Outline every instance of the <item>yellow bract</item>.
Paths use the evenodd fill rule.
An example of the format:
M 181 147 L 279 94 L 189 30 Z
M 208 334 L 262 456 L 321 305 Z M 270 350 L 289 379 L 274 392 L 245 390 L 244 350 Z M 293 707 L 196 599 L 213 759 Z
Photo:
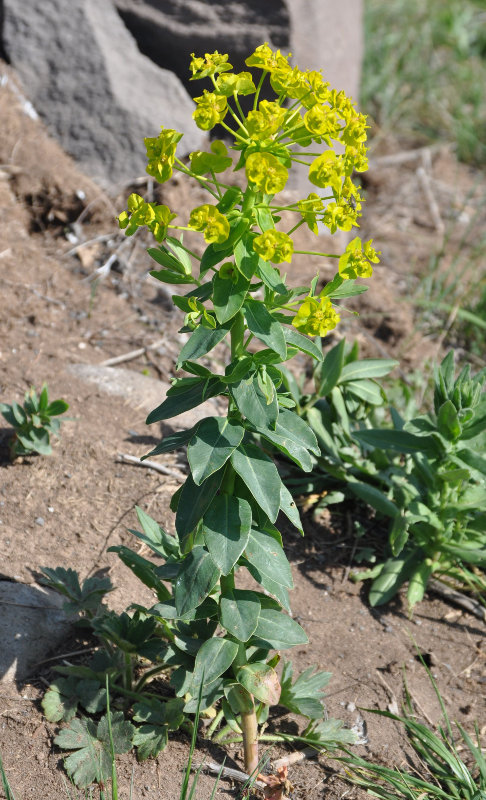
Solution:
M 336 327 L 340 320 L 340 316 L 333 308 L 330 301 L 327 297 L 318 298 L 312 297 L 308 297 L 301 306 L 293 320 L 292 325 L 305 334 L 312 336 L 324 336 Z
M 203 130 L 210 130 L 224 119 L 227 111 L 227 99 L 224 95 L 220 95 L 204 90 L 203 95 L 194 99 L 198 106 L 192 115 L 198 127 Z
M 121 213 L 118 218 L 119 227 L 124 230 L 127 236 L 133 235 L 138 228 L 146 226 L 153 234 L 156 240 L 160 242 L 166 238 L 168 229 L 170 223 L 177 215 L 171 212 L 168 206 L 145 202 L 141 196 L 133 192 L 129 197 L 127 203 L 128 210 Z
M 309 169 L 309 180 L 315 185 L 321 188 L 330 187 L 339 196 L 342 186 L 342 178 L 344 175 L 344 169 L 342 159 L 332 150 L 327 150 L 315 159 L 312 163 Z
M 246 128 L 251 139 L 256 140 L 264 140 L 273 136 L 279 129 L 286 115 L 286 110 L 281 107 L 278 103 L 264 100 L 259 103 L 258 110 L 252 110 L 248 113 L 246 121 Z
M 228 63 L 228 54 L 221 54 L 217 51 L 211 53 L 206 53 L 204 57 L 196 57 L 194 53 L 191 54 L 192 58 L 190 65 L 190 69 L 192 73 L 191 80 L 198 79 L 219 73 L 228 71 L 232 69 L 232 65 Z
M 278 231 L 272 228 L 257 236 L 253 241 L 253 249 L 260 255 L 263 260 L 278 263 L 285 261 L 290 263 L 291 261 L 294 247 L 292 239 L 286 233 Z
M 195 208 L 191 212 L 188 227 L 197 231 L 204 231 L 204 238 L 207 243 L 222 243 L 229 237 L 230 227 L 228 220 L 214 205 L 205 204 Z
M 243 72 L 239 73 L 228 73 L 220 75 L 216 81 L 215 90 L 217 94 L 221 94 L 227 97 L 231 96 L 235 93 L 243 95 L 248 95 L 256 92 L 256 88 L 251 73 L 247 72 Z
M 245 62 L 247 66 L 259 68 L 266 71 L 273 72 L 278 69 L 289 69 L 288 59 L 282 55 L 281 56 L 280 50 L 272 51 L 267 42 L 262 45 L 258 46 L 254 52 Z
M 363 247 L 360 237 L 355 237 L 348 245 L 344 253 L 339 260 L 339 273 L 343 278 L 350 279 L 355 279 L 358 277 L 367 278 L 372 276 L 373 270 L 370 262 L 375 263 L 379 263 L 379 254 L 372 246 L 372 240 L 368 240 Z
M 246 160 L 245 169 L 246 175 L 248 179 L 258 190 L 270 195 L 276 194 L 284 189 L 288 179 L 288 171 L 272 153 L 261 152 L 257 152 L 250 154 Z
M 159 182 L 166 182 L 172 175 L 177 143 L 182 138 L 182 134 L 172 129 L 166 129 L 162 127 L 161 132 L 157 138 L 150 138 L 148 137 L 144 139 L 148 161 L 146 172 L 153 177 Z

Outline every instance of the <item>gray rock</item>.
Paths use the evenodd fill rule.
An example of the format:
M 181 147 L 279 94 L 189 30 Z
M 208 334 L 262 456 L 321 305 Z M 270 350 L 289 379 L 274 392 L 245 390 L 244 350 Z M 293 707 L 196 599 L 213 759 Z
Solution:
M 3 19 L 2 42 L 4 52 L 17 71 L 34 106 L 68 153 L 76 159 L 90 175 L 108 183 L 131 180 L 144 172 L 146 164 L 143 136 L 157 136 L 161 125 L 176 128 L 185 134 L 177 150 L 182 154 L 200 147 L 205 138 L 192 122 L 193 104 L 175 74 L 157 66 L 141 53 L 111 2 L 96 0 L 50 0 L 40 3 L 35 0 L 3 0 Z
M 62 642 L 69 630 L 71 623 L 62 610 L 63 598 L 57 593 L 36 584 L 28 585 L 11 581 L 0 581 L 0 684 L 24 679 L 32 674 L 38 664 L 45 658 Z
M 131 370 L 113 367 L 85 364 L 73 364 L 68 367 L 69 372 L 77 377 L 94 384 L 101 390 L 109 394 L 122 397 L 135 408 L 141 408 L 148 412 L 152 410 L 162 403 L 169 388 L 169 384 Z M 218 415 L 221 411 L 216 400 L 210 399 L 204 403 L 172 419 L 167 420 L 167 425 L 178 429 L 191 427 L 199 420 L 206 416 Z

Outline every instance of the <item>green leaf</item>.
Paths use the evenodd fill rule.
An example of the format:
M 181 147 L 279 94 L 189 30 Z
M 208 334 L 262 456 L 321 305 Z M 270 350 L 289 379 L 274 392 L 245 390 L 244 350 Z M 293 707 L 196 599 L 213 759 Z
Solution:
M 77 691 L 78 679 L 71 677 L 66 678 L 57 678 L 52 682 L 44 696 L 41 703 L 45 716 L 50 722 L 69 721 L 75 716 L 77 710 L 79 699 Z
M 197 430 L 189 444 L 187 454 L 194 482 L 199 485 L 212 474 L 222 468 L 235 449 L 243 439 L 244 429 L 237 421 L 223 417 L 210 417 L 202 420 L 198 425 Z
M 315 455 L 320 455 L 320 450 L 315 435 L 309 425 L 295 413 L 284 409 L 280 413 L 274 431 L 263 428 L 257 428 L 257 432 L 273 444 L 301 467 L 306 472 L 312 471 L 313 463 L 309 451 Z
M 423 599 L 427 586 L 428 581 L 433 571 L 433 566 L 422 561 L 413 571 L 409 578 L 409 584 L 407 592 L 407 598 L 410 609 L 412 607 Z
M 353 437 L 366 446 L 370 448 L 377 448 L 381 450 L 391 450 L 403 453 L 422 453 L 429 456 L 435 457 L 441 453 L 438 444 L 432 436 L 418 436 L 407 431 L 399 430 L 375 429 L 353 431 Z
M 288 290 L 284 283 L 282 282 L 282 278 L 279 270 L 267 262 L 260 258 L 257 265 L 256 274 L 263 282 L 267 286 L 274 292 L 281 294 L 286 294 Z
M 158 523 L 139 507 L 135 505 L 135 509 L 139 521 L 143 529 L 144 533 L 142 534 L 134 530 L 129 531 L 146 544 L 156 553 L 166 559 L 171 556 L 178 557 L 180 553 L 178 543 L 174 536 L 168 534 Z
M 183 262 L 182 258 L 177 258 L 169 252 L 169 251 L 163 244 L 156 248 L 148 248 L 147 252 L 154 261 L 169 271 L 177 274 L 180 276 L 190 276 L 191 270 L 191 264 L 186 261 L 187 254 L 183 251 L 185 257 Z
M 216 329 L 207 328 L 200 324 L 192 333 L 180 353 L 177 362 L 176 368 L 180 369 L 185 361 L 193 359 L 196 360 L 207 354 L 223 340 L 230 330 L 233 322 L 230 320 Z
M 475 470 L 486 476 L 486 459 L 469 448 L 458 451 L 457 456 L 470 467 Z
M 220 571 L 205 548 L 196 545 L 183 562 L 180 572 L 175 582 L 174 595 L 177 613 L 182 615 L 195 608 L 209 595 L 219 579 Z
M 293 327 L 283 326 L 282 329 L 284 337 L 287 343 L 317 360 L 321 362 L 323 357 L 320 349 L 309 337 L 302 334 Z
M 283 612 L 273 609 L 268 609 L 262 608 L 256 629 L 251 640 L 251 644 L 260 647 L 268 649 L 284 649 L 308 643 L 308 638 L 301 626 L 290 617 Z
M 133 743 L 137 748 L 138 760 L 144 760 L 149 757 L 155 757 L 167 746 L 169 730 L 177 730 L 184 720 L 183 706 L 185 701 L 181 698 L 172 698 L 165 702 L 161 702 L 155 699 L 134 704 L 134 720 L 143 724 L 135 730 L 135 734 L 133 738 Z
M 176 513 L 175 525 L 177 534 L 182 545 L 186 537 L 193 532 L 196 527 L 211 504 L 221 484 L 224 470 L 221 470 L 212 474 L 198 486 L 195 482 L 190 474 L 183 485 Z
M 254 632 L 256 628 L 261 608 L 261 604 L 257 594 L 251 591 L 235 589 L 226 591 L 221 595 L 220 602 L 220 623 L 227 631 L 239 641 L 246 642 Z
M 234 248 L 234 256 L 236 265 L 241 274 L 249 281 L 251 280 L 261 260 L 258 254 L 253 250 L 252 243 L 252 236 L 248 234 L 242 237 L 237 243 Z
M 276 705 L 279 701 L 281 691 L 278 676 L 274 669 L 265 663 L 248 664 L 239 669 L 236 676 L 239 683 L 252 695 L 258 700 L 268 705 Z
M 231 277 L 225 278 L 221 278 L 219 273 L 214 276 L 213 281 L 214 290 L 213 293 L 213 302 L 217 320 L 221 324 L 225 323 L 233 318 L 243 305 L 250 283 L 239 271 L 235 270 L 235 282 Z
M 198 689 L 200 685 L 206 686 L 212 683 L 229 669 L 235 658 L 238 652 L 238 643 L 224 638 L 216 637 L 204 642 L 198 651 L 196 657 L 192 684 L 194 689 Z
M 275 391 L 272 402 L 268 404 L 266 398 L 259 385 L 258 376 L 254 374 L 246 378 L 231 386 L 230 390 L 238 409 L 248 420 L 253 425 L 257 428 L 274 428 L 278 417 L 278 401 Z
M 185 381 L 183 385 L 182 380 L 167 392 L 167 396 L 163 403 L 151 412 L 147 417 L 146 424 L 149 424 L 174 417 L 200 405 L 208 399 L 224 392 L 225 388 L 224 384 L 218 379 L 214 377 L 210 379 L 198 378 L 182 379 Z
M 348 482 L 349 488 L 355 495 L 385 516 L 395 518 L 399 513 L 399 509 L 381 490 L 371 485 L 356 481 Z
M 451 400 L 447 399 L 440 407 L 437 416 L 437 426 L 441 434 L 449 441 L 454 441 L 459 438 L 462 432 L 462 427 L 459 421 L 457 410 Z
M 223 261 L 228 257 L 232 255 L 232 247 L 227 247 L 224 249 L 219 249 L 213 244 L 209 244 L 202 256 L 200 264 L 200 277 L 202 278 L 208 270 L 215 266 L 219 263 Z
M 182 243 L 183 241 L 183 235 L 181 232 L 180 241 L 174 237 L 170 236 L 166 236 L 165 242 L 175 254 L 175 255 L 187 274 L 191 274 L 192 265 L 191 258 L 189 254 L 184 247 Z
M 385 563 L 380 573 L 373 581 L 369 594 L 369 602 L 372 607 L 385 604 L 397 593 L 399 589 L 412 573 L 417 564 L 422 560 L 420 551 L 415 550 L 407 555 L 390 559 Z
M 198 423 L 189 429 L 176 432 L 163 438 L 163 439 L 155 448 L 145 455 L 141 457 L 141 461 L 156 455 L 168 453 L 180 448 L 187 444 L 196 432 L 199 423 Z
M 383 377 L 393 370 L 400 363 L 392 359 L 364 359 L 354 361 L 344 365 L 338 383 L 340 384 L 347 381 Z
M 231 456 L 231 462 L 235 471 L 242 479 L 258 504 L 272 522 L 276 521 L 280 505 L 280 494 L 281 480 L 275 465 L 254 443 L 244 441 L 233 452 Z
M 390 547 L 394 556 L 398 556 L 400 554 L 409 538 L 409 523 L 406 516 L 402 513 L 401 513 L 394 517 L 389 536 Z
M 318 392 L 321 397 L 328 395 L 336 385 L 340 377 L 344 362 L 345 342 L 344 338 L 327 353 L 320 369 L 320 378 Z
M 304 535 L 303 527 L 302 524 L 297 506 L 291 494 L 285 485 L 282 482 L 281 486 L 280 509 L 299 532 Z
M 252 516 L 251 508 L 248 502 L 241 498 L 226 494 L 219 494 L 203 517 L 203 527 L 206 546 L 215 563 L 224 575 L 228 575 L 246 547 L 251 526 Z
M 274 536 L 263 530 L 257 530 L 252 528 L 250 532 L 249 539 L 245 552 L 245 556 L 248 561 L 257 568 L 258 571 L 266 575 L 273 580 L 289 589 L 293 588 L 293 582 L 290 565 L 281 546 Z
M 110 611 L 92 621 L 93 629 L 97 635 L 114 644 L 126 653 L 138 653 L 140 649 L 153 635 L 156 629 L 156 620 L 152 617 L 147 617 L 137 611 L 132 617 L 124 611 L 120 614 Z
M 61 730 L 54 740 L 55 744 L 61 748 L 76 751 L 65 759 L 64 763 L 68 773 L 76 785 L 82 788 L 87 788 L 92 782 L 105 783 L 112 775 L 112 763 L 111 746 L 106 714 L 100 721 L 97 726 L 92 720 L 86 720 L 74 719 L 68 727 Z M 111 715 L 111 724 L 114 753 L 124 753 L 131 749 L 134 730 L 134 726 L 129 722 L 125 720 L 122 712 L 116 712 Z
M 293 670 L 291 662 L 286 661 L 283 665 L 281 680 L 281 692 L 279 704 L 287 708 L 293 713 L 300 714 L 310 719 L 322 719 L 325 713 L 325 709 L 321 699 L 324 695 L 324 689 L 328 684 L 332 673 L 322 671 L 314 672 L 316 668 L 311 666 L 299 675 L 297 679 L 292 684 Z
M 247 297 L 244 306 L 244 311 L 248 327 L 251 332 L 279 355 L 283 361 L 287 359 L 286 342 L 281 324 L 274 319 L 267 309 L 264 303 Z
M 373 405 L 380 406 L 384 405 L 383 392 L 379 385 L 372 380 L 361 379 L 359 380 L 346 382 L 343 387 L 346 393 L 349 392 L 355 397 L 364 402 Z
M 290 614 L 291 610 L 288 592 L 285 587 L 262 572 L 245 558 L 241 558 L 239 563 L 247 569 L 252 576 L 262 587 L 266 592 L 270 595 Z
M 56 416 L 60 415 L 64 413 L 68 410 L 69 406 L 67 402 L 61 399 L 58 399 L 49 404 L 44 412 L 49 416 Z M 42 399 L 42 393 L 41 396 Z
M 190 276 L 183 275 L 179 273 L 168 270 L 153 270 L 148 274 L 155 279 L 169 284 L 182 285 L 192 284 L 196 283 L 196 279 Z
M 367 291 L 368 287 L 364 285 L 356 283 L 356 281 L 352 279 L 345 281 L 342 285 L 333 289 L 332 291 L 326 292 L 326 295 L 334 299 L 340 299 L 358 295 Z
M 109 577 L 99 577 L 93 576 L 85 580 L 81 587 L 79 581 L 79 577 L 76 571 L 71 568 L 60 567 L 52 568 L 41 568 L 41 571 L 45 577 L 41 582 L 54 589 L 67 598 L 69 602 L 64 604 L 64 609 L 70 613 L 78 613 L 82 611 L 95 611 L 99 606 L 104 596 L 114 588 Z
M 155 564 L 139 555 L 130 549 L 122 545 L 109 547 L 107 552 L 116 552 L 122 561 L 134 574 L 145 585 L 156 592 L 164 588 L 155 572 Z
M 203 686 L 200 695 L 200 687 L 193 687 L 194 694 L 186 703 L 184 707 L 184 712 L 194 714 L 200 711 L 204 711 L 212 707 L 223 696 L 224 690 L 224 679 L 218 678 L 211 683 Z

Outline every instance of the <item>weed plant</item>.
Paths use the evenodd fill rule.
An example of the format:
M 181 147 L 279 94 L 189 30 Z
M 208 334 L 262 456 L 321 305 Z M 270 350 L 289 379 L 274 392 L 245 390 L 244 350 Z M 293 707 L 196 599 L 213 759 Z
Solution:
M 48 456 L 52 451 L 50 440 L 51 434 L 58 435 L 61 422 L 56 417 L 64 413 L 68 408 L 68 404 L 62 399 L 49 402 L 47 385 L 44 383 L 39 396 L 33 387 L 26 393 L 23 406 L 15 402 L 11 404 L 0 403 L 0 412 L 6 421 L 15 429 L 9 443 L 10 454 L 12 461 L 18 456 L 35 453 Z
M 294 499 L 282 481 L 274 461 L 263 449 L 269 444 L 306 472 L 320 452 L 314 431 L 298 413 L 284 379 L 286 362 L 301 351 L 320 362 L 323 353 L 313 339 L 324 336 L 339 324 L 341 300 L 367 290 L 357 279 L 370 277 L 379 258 L 370 241 L 354 237 L 341 255 L 296 249 L 291 233 L 304 224 L 317 236 L 320 222 L 331 232 L 352 230 L 361 215 L 362 199 L 353 174 L 366 170 L 366 121 L 346 95 L 331 88 L 319 72 L 291 67 L 287 58 L 264 43 L 245 61 L 250 70 L 234 74 L 227 55 L 216 52 L 191 59 L 192 80 L 205 80 L 209 86 L 195 99 L 194 121 L 205 132 L 219 125 L 231 136 L 236 165 L 223 141 L 213 141 L 208 151 L 192 152 L 188 163 L 176 155 L 182 133 L 163 127 L 159 136 L 145 139 L 149 175 L 162 184 L 177 170 L 207 190 L 209 202 L 196 207 L 178 224 L 173 210 L 132 193 L 118 223 L 128 236 L 147 226 L 157 244 L 147 251 L 158 267 L 150 275 L 187 292 L 173 295 L 173 302 L 185 315 L 182 332 L 189 334 L 176 362 L 185 375 L 175 379 L 162 403 L 147 418 L 149 424 L 172 419 L 214 397 L 222 398 L 227 414 L 202 418 L 192 428 L 164 437 L 149 455 L 156 456 L 186 446 L 190 473 L 172 499 L 176 536 L 170 535 L 139 508 L 141 531 L 133 531 L 159 561 L 150 561 L 125 546 L 111 548 L 158 599 L 151 608 L 136 606 L 120 616 L 94 605 L 110 587 L 86 582 L 81 586 L 73 571 L 45 570 L 47 580 L 66 594 L 72 608 L 84 608 L 85 620 L 105 647 L 86 668 L 67 668 L 43 700 L 49 719 L 73 719 L 79 703 L 92 715 L 103 712 L 107 699 L 102 677 L 108 672 L 110 692 L 117 692 L 132 709 L 130 721 L 116 710 L 110 724 L 117 753 L 135 743 L 139 758 L 156 755 L 166 745 L 168 732 L 198 710 L 213 719 L 206 734 L 219 742 L 243 741 L 245 769 L 251 775 L 259 766 L 258 740 L 305 742 L 319 748 L 332 747 L 355 738 L 338 721 L 325 719 L 322 695 L 330 675 L 310 668 L 295 678 L 287 660 L 278 676 L 279 651 L 308 642 L 306 633 L 290 614 L 291 571 L 276 524 L 280 512 L 303 534 L 302 525 Z M 290 288 L 278 265 L 309 254 L 338 260 L 335 277 L 319 292 L 317 274 L 310 286 Z M 103 754 L 107 751 L 108 721 L 74 719 L 55 740 L 63 747 L 77 739 Z M 271 707 L 277 703 L 308 719 L 301 736 L 262 733 Z M 277 202 L 292 170 L 304 168 L 316 191 L 297 201 L 284 204 Z M 212 372 L 205 357 L 224 341 L 227 345 L 227 362 L 221 372 Z M 167 671 L 175 697 L 167 700 L 151 690 L 153 679 Z M 199 231 L 205 243 L 201 258 L 184 244 L 183 231 Z M 259 585 L 253 590 L 237 588 L 237 571 L 246 570 Z M 228 184 L 220 175 L 232 168 L 244 174 L 244 188 Z M 259 100 L 264 82 L 270 82 L 275 100 Z M 239 103 L 242 96 L 253 98 L 252 109 L 245 115 Z M 281 218 L 283 210 L 294 216 L 289 228 Z
M 372 605 L 387 603 L 407 581 L 407 599 L 411 608 L 422 599 L 431 575 L 450 583 L 458 581 L 486 603 L 486 581 L 483 570 L 486 565 L 486 461 L 483 454 L 486 443 L 486 368 L 473 377 L 468 366 L 454 379 L 454 357 L 451 351 L 436 371 L 432 408 L 426 413 L 403 418 L 395 408 L 390 409 L 392 427 L 378 412 L 387 408 L 385 396 L 377 380 L 387 374 L 397 363 L 386 359 L 358 359 L 356 347 L 347 352 L 344 340 L 330 350 L 315 372 L 315 393 L 304 396 L 289 372 L 286 377 L 287 385 L 301 415 L 311 426 L 322 449 L 310 474 L 297 476 L 287 461 L 285 479 L 293 492 L 312 494 L 318 498 L 318 507 L 340 502 L 347 496 L 357 498 L 369 505 L 381 517 L 389 520 L 388 557 L 369 570 L 355 575 L 355 579 L 372 579 L 369 598 Z

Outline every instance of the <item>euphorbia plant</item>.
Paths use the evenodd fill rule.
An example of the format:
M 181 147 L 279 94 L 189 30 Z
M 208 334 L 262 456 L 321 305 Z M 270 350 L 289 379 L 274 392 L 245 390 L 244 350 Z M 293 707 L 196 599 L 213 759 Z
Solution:
M 243 735 L 246 768 L 251 773 L 258 765 L 258 721 L 264 721 L 269 705 L 279 701 L 315 720 L 321 707 L 306 712 L 286 669 L 287 688 L 283 694 L 275 669 L 279 656 L 269 652 L 308 642 L 305 632 L 288 614 L 292 576 L 276 523 L 280 511 L 302 532 L 298 510 L 274 463 L 258 445 L 265 439 L 307 472 L 320 448 L 312 429 L 294 412 L 294 403 L 284 386 L 280 366 L 301 351 L 315 359 L 322 359 L 321 349 L 308 337 L 324 336 L 340 322 L 335 301 L 365 291 L 354 279 L 369 276 L 378 257 L 371 244 L 354 237 L 341 256 L 317 253 L 338 260 L 338 272 L 319 292 L 317 276 L 309 287 L 290 288 L 277 265 L 309 252 L 296 250 L 291 233 L 304 224 L 316 235 L 321 222 L 333 233 L 358 225 L 362 200 L 352 174 L 366 170 L 366 121 L 346 95 L 330 88 L 320 73 L 290 66 L 287 58 L 263 44 L 245 62 L 254 72 L 234 73 L 226 55 L 216 53 L 191 58 L 192 79 L 207 79 L 212 86 L 195 99 L 194 121 L 205 132 L 218 125 L 233 139 L 231 149 L 240 154 L 234 170 L 244 170 L 247 185 L 242 189 L 217 179 L 234 164 L 223 141 L 213 141 L 209 150 L 191 153 L 189 165 L 177 157 L 176 148 L 182 134 L 164 127 L 157 138 L 146 138 L 148 173 L 161 183 L 170 179 L 174 169 L 197 180 L 209 193 L 209 202 L 191 210 L 185 224 L 176 224 L 173 211 L 132 193 L 118 223 L 129 235 L 146 225 L 160 245 L 147 251 L 161 268 L 150 275 L 166 283 L 193 287 L 184 296 L 174 295 L 173 302 L 186 314 L 183 330 L 190 334 L 180 353 L 176 366 L 190 375 L 176 378 L 163 403 L 148 416 L 148 424 L 170 419 L 216 395 L 227 399 L 227 415 L 202 418 L 193 428 L 165 437 L 149 455 L 163 454 L 186 444 L 190 474 L 172 499 L 177 541 L 160 530 L 150 544 L 167 562 L 152 571 L 125 548 L 117 548 L 122 558 L 158 593 L 160 602 L 147 612 L 161 623 L 167 642 L 165 661 L 177 667 L 171 680 L 178 694 L 187 698 L 185 711 L 194 711 L 199 696 L 203 711 L 219 700 L 231 730 Z M 285 188 L 291 169 L 307 169 L 309 181 L 319 190 L 296 202 L 281 205 L 275 198 Z M 230 345 L 225 370 L 215 374 L 199 361 L 225 339 Z M 200 231 L 207 245 L 200 259 L 172 234 L 183 230 Z M 235 573 L 245 567 L 264 591 L 251 591 L 235 587 Z M 289 230 L 282 230 L 281 211 L 293 212 L 296 220 Z M 259 98 L 267 80 L 276 94 L 274 101 Z M 245 115 L 240 104 L 241 95 L 254 97 L 251 110 Z M 170 582 L 172 592 L 165 584 L 155 585 L 154 576 Z M 315 676 L 314 692 L 325 680 Z

